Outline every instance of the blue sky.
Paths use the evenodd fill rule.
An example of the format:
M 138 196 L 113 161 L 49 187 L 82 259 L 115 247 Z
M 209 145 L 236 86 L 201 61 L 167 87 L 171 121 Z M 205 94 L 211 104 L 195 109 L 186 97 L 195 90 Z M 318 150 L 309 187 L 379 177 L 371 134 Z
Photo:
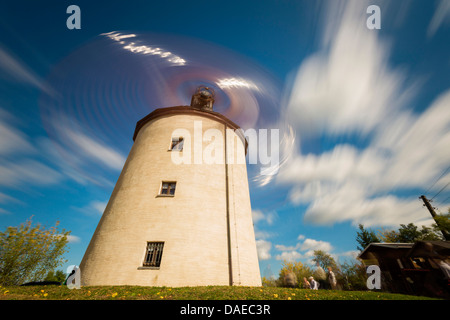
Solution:
M 130 1 L 16 1 L 0 4 L 0 228 L 18 225 L 33 215 L 33 221 L 51 226 L 59 219 L 61 227 L 71 231 L 67 265 L 79 264 L 111 193 L 130 148 L 135 122 L 156 108 L 190 102 L 189 93 L 194 85 L 213 82 L 224 76 L 245 79 L 258 85 L 259 92 L 239 88 L 236 96 L 222 95 L 215 110 L 226 113 L 229 107 L 239 114 L 232 119 L 243 127 L 280 128 L 282 137 L 292 131 L 283 142 L 282 164 L 277 174 L 266 179 L 257 175 L 258 167 L 248 166 L 253 215 L 262 275 L 277 275 L 283 258 L 309 263 L 313 249 L 324 249 L 341 261 L 355 254 L 357 223 L 374 228 L 396 228 L 401 223 L 430 224 L 430 216 L 418 198 L 422 193 L 433 199 L 434 206 L 444 213 L 450 205 L 450 73 L 450 1 L 221 1 Z M 81 30 L 68 30 L 66 8 L 73 3 L 81 8 Z M 381 11 L 381 29 L 369 30 L 366 25 L 368 5 L 377 4 Z M 158 55 L 127 50 L 118 42 L 162 49 Z M 185 66 L 174 66 L 168 59 L 175 56 L 186 60 Z M 108 35 L 134 35 L 116 40 Z

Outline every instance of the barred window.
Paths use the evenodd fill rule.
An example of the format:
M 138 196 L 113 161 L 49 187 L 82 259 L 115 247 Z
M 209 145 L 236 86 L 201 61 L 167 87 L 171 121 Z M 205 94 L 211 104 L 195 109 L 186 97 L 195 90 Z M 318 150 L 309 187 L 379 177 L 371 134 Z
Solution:
M 175 151 L 182 151 L 183 149 L 184 140 L 183 137 L 172 137 L 171 145 L 170 150 Z
M 163 181 L 161 187 L 160 195 L 174 195 L 176 186 L 176 182 L 167 182 Z
M 159 267 L 161 262 L 162 254 L 163 252 L 164 242 L 148 242 L 147 244 L 147 248 L 145 258 L 143 264 L 143 266 L 148 267 Z

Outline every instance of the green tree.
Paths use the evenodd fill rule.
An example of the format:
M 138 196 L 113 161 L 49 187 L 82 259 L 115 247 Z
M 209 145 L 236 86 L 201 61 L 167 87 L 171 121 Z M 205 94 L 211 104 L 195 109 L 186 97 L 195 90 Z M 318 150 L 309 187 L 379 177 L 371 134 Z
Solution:
M 335 270 L 339 269 L 337 264 L 333 257 L 329 254 L 324 251 L 320 250 L 316 250 L 313 252 L 314 258 L 311 260 L 317 263 L 326 271 L 328 267 L 330 267 L 334 270 Z
M 422 240 L 441 240 L 442 237 L 435 232 L 433 228 L 422 226 L 422 229 L 420 229 L 415 225 L 412 222 L 407 225 L 401 224 L 398 233 L 397 242 L 412 243 Z
M 359 230 L 360 230 L 357 234 L 356 240 L 359 245 L 357 247 L 358 250 L 362 251 L 371 243 L 381 242 L 380 241 L 373 230 L 369 230 L 364 228 L 363 224 L 359 224 Z
M 53 270 L 49 270 L 44 280 L 45 281 L 58 282 L 62 283 L 64 282 L 66 278 L 66 274 L 61 270 L 57 270 L 56 272 Z
M 350 261 L 347 261 L 340 265 L 340 274 L 342 286 L 343 290 L 367 290 L 366 281 L 367 281 L 366 266 L 360 261 L 354 259 Z
M 68 236 L 71 232 L 63 230 L 59 231 L 57 227 L 59 223 L 58 221 L 54 227 L 47 228 L 39 224 L 33 226 L 31 218 L 17 227 L 8 227 L 5 232 L 0 232 L 0 285 L 19 285 L 29 281 L 42 281 L 49 270 L 54 270 L 66 261 L 61 257 L 66 251 L 66 246 L 68 242 Z
M 309 267 L 305 265 L 300 262 L 292 262 L 284 260 L 283 263 L 282 267 L 280 270 L 278 281 L 277 281 L 279 286 L 283 286 L 286 285 L 286 277 L 289 273 L 293 273 L 295 276 L 297 282 L 297 286 L 301 286 L 303 282 L 303 278 L 307 278 L 313 274 L 313 271 Z
M 391 243 L 399 242 L 398 240 L 399 234 L 397 230 L 391 230 L 382 228 L 381 230 L 378 230 L 377 234 L 377 238 L 378 238 L 380 242 L 384 242 Z
M 420 228 L 412 223 L 406 224 L 401 224 L 399 230 L 389 230 L 383 229 L 379 230 L 377 236 L 380 242 L 394 243 L 398 242 L 411 243 L 422 240 L 434 241 L 435 240 L 445 240 L 443 236 L 443 232 L 450 232 L 450 214 L 443 215 L 437 215 L 435 218 L 436 222 L 429 227 L 423 226 Z
M 439 235 L 447 234 L 447 240 L 450 233 L 450 207 L 447 214 L 437 214 L 434 219 L 436 223 L 432 225 L 433 231 Z

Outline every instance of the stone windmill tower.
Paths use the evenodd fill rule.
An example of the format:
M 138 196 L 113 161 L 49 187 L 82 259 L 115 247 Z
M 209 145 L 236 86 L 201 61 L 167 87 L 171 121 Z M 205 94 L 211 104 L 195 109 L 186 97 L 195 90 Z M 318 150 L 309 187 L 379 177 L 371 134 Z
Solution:
M 203 285 L 228 285 L 261 286 L 261 281 L 253 226 L 245 157 L 247 142 L 238 126 L 221 114 L 213 111 L 214 91 L 205 87 L 200 87 L 193 96 L 190 106 L 179 106 L 157 109 L 136 123 L 134 143 L 108 203 L 80 265 L 82 285 L 198 286 Z

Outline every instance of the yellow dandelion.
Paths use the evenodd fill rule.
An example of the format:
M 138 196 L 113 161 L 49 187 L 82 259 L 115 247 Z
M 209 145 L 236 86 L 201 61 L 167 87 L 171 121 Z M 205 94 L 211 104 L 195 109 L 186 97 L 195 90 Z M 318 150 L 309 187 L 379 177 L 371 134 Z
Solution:
M 114 293 L 110 296 L 115 297 L 119 294 L 116 292 Z
M 272 295 L 276 298 L 278 298 L 278 294 L 276 294 Z
M 46 291 L 42 290 L 41 289 L 41 293 L 44 293 Z
M 7 291 L 4 291 L 5 296 L 8 292 L 9 294 L 9 290 L 5 290 Z
M 162 299 L 164 299 L 164 297 L 162 296 L 159 297 Z
M 288 300 L 291 300 L 291 297 L 288 297 Z
M 44 297 L 48 296 L 48 293 L 44 293 L 43 295 Z

